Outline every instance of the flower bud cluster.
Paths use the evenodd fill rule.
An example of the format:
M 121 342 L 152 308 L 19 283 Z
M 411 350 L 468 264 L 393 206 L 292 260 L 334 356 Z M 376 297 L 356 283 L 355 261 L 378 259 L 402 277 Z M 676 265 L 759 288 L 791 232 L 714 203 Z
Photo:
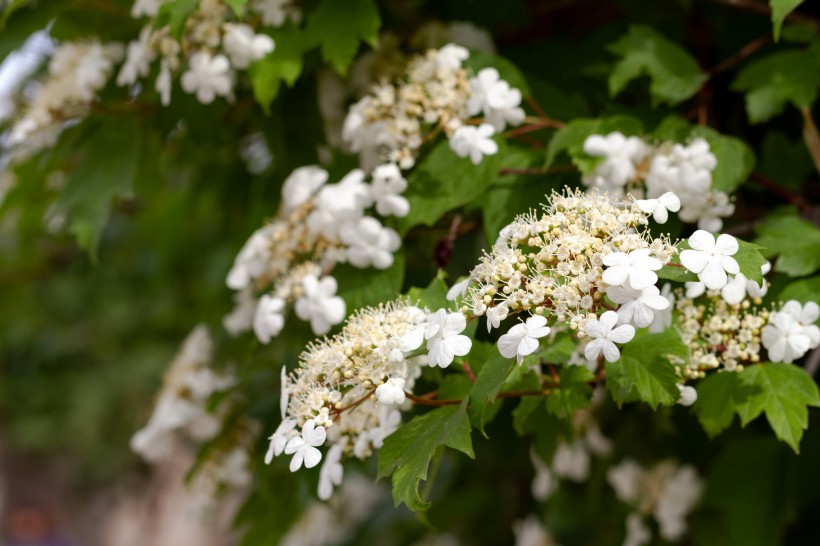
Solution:
M 343 475 L 341 460 L 348 457 L 367 458 L 401 423 L 400 409 L 424 366 L 450 366 L 455 356 L 467 355 L 471 346 L 471 340 L 460 333 L 466 328 L 465 316 L 440 309 L 433 313 L 400 300 L 380 307 L 362 309 L 350 317 L 340 334 L 314 342 L 300 355 L 298 368 L 290 374 L 282 373 L 282 422 L 272 437 L 266 463 L 281 454 L 292 455 L 290 469 L 295 472 L 303 465 L 308 468 L 315 466 L 323 459 L 319 447 L 330 444 L 320 475 L 319 493 L 321 498 L 329 498 L 335 485 L 340 485 Z
M 143 28 L 138 39 L 129 43 L 125 60 L 117 77 L 117 85 L 130 87 L 149 74 L 151 64 L 159 59 L 159 73 L 154 87 L 159 94 L 162 104 L 170 104 L 173 74 L 182 73 L 180 81 L 183 91 L 195 95 L 202 104 L 212 103 L 218 95 L 232 100 L 237 70 L 244 70 L 273 51 L 275 43 L 270 36 L 257 32 L 253 27 L 237 19 L 233 10 L 223 0 L 201 0 L 197 9 L 185 21 L 182 34 L 179 39 L 172 34 L 170 26 L 158 26 L 158 14 L 163 0 L 136 0 L 131 12 L 134 17 L 150 16 L 154 20 Z M 262 17 L 262 23 L 282 25 L 287 17 L 288 2 L 259 1 L 248 3 L 248 10 Z
M 384 82 L 376 85 L 371 93 L 352 106 L 344 122 L 343 138 L 354 152 L 374 150 L 385 160 L 396 163 L 403 169 L 411 168 L 422 144 L 442 132 L 446 134 L 455 153 L 462 157 L 470 156 L 474 163 L 478 164 L 484 155 L 497 153 L 498 147 L 491 137 L 509 125 L 519 125 L 524 119 L 524 112 L 520 107 L 522 96 L 520 90 L 513 88 L 492 68 L 482 69 L 473 79 L 462 64 L 469 56 L 468 49 L 449 43 L 438 50 L 433 49 L 409 62 L 405 75 L 395 83 Z M 468 118 L 483 114 L 481 126 L 466 125 Z
M 207 403 L 212 394 L 229 389 L 237 382 L 232 375 L 215 371 L 211 366 L 213 343 L 206 327 L 200 324 L 189 334 L 167 372 L 152 415 L 148 423 L 131 438 L 131 448 L 149 462 L 155 462 L 170 454 L 174 441 L 180 436 L 196 442 L 201 442 L 211 438 L 220 430 L 221 417 L 208 411 Z
M 13 150 L 14 155 L 21 158 L 37 152 L 53 145 L 62 129 L 70 122 L 85 117 L 97 99 L 97 94 L 106 84 L 114 69 L 114 65 L 123 57 L 123 45 L 116 43 L 103 44 L 95 40 L 78 42 L 66 42 L 54 48 L 45 77 L 29 97 L 20 117 L 14 121 L 4 144 Z M 49 53 L 51 47 L 45 46 Z
M 627 518 L 627 535 L 624 544 L 644 544 L 651 541 L 651 533 L 644 523 L 644 518 L 650 515 L 658 522 L 660 536 L 667 541 L 679 541 L 686 532 L 687 528 L 686 518 L 699 501 L 703 490 L 703 484 L 695 468 L 689 465 L 680 465 L 674 461 L 662 461 L 649 468 L 643 467 L 633 460 L 627 459 L 608 470 L 607 480 L 614 490 L 618 499 L 632 507 L 635 511 Z
M 627 137 L 617 131 L 606 135 L 590 135 L 584 143 L 584 150 L 589 156 L 603 158 L 593 172 L 583 178 L 583 183 L 589 188 L 596 188 L 617 198 L 630 194 L 654 200 L 671 191 L 679 198 L 679 216 L 684 222 L 697 223 L 700 228 L 712 232 L 721 231 L 723 218 L 729 216 L 735 211 L 728 195 L 713 188 L 713 173 L 717 165 L 717 159 L 710 149 L 709 143 L 703 138 L 696 138 L 687 144 L 664 142 L 654 146 L 637 137 Z
M 591 338 L 585 349 L 587 359 L 596 359 L 602 355 L 609 361 L 617 360 L 620 352 L 614 344 L 628 342 L 634 335 L 634 326 L 645 327 L 653 321 L 654 313 L 668 308 L 669 303 L 657 290 L 657 271 L 678 252 L 665 235 L 652 240 L 646 229 L 648 215 L 634 201 L 616 202 L 595 191 L 587 195 L 581 191 L 566 190 L 563 194 L 553 193 L 543 214 L 527 213 L 503 229 L 491 252 L 485 255 L 471 273 L 463 297 L 463 311 L 487 318 L 487 330 L 499 327 L 501 321 L 512 315 L 522 313 L 529 317 L 521 327 L 515 326 L 499 340 L 499 349 L 504 356 L 532 354 L 538 347 L 537 339 L 549 333 L 548 322 L 559 323 L 576 331 L 579 339 Z
M 347 174 L 339 183 L 327 184 L 328 172 L 316 165 L 297 168 L 284 182 L 279 213 L 273 220 L 255 232 L 240 251 L 227 277 L 227 285 L 238 292 L 236 309 L 224 319 L 224 326 L 234 335 L 252 328 L 261 342 L 267 343 L 282 331 L 287 304 L 293 303 L 296 316 L 310 323 L 315 334 L 322 335 L 344 319 L 346 312 L 344 301 L 336 293 L 338 288 L 336 279 L 328 274 L 337 263 L 348 263 L 357 268 L 388 269 L 393 263 L 395 253 L 402 243 L 397 233 L 366 212 L 371 206 L 381 215 L 405 216 L 410 210 L 409 202 L 401 194 L 408 185 L 395 165 L 387 164 L 376 168 L 368 185 L 363 171 L 356 169 Z M 254 294 L 266 291 L 257 302 Z

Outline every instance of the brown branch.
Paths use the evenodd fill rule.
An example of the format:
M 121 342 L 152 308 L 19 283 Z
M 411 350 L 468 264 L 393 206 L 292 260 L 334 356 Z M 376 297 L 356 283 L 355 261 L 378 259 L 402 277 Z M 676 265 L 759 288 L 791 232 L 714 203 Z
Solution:
M 475 376 L 468 362 L 462 362 L 462 366 L 471 383 L 475 384 L 476 380 Z
M 733 67 L 743 60 L 750 56 L 761 48 L 772 42 L 773 38 L 771 34 L 765 34 L 748 43 L 735 53 L 711 69 L 707 73 L 710 79 L 720 74 Z
M 752 173 L 748 176 L 750 180 L 767 189 L 796 206 L 801 213 L 806 213 L 809 208 L 809 204 L 803 196 L 794 193 L 765 176 L 758 173 Z
M 811 111 L 807 106 L 800 109 L 803 117 L 803 133 L 804 141 L 814 163 L 816 169 L 820 174 L 820 133 L 814 122 Z
M 771 9 L 767 4 L 751 0 L 709 0 L 713 3 L 722 5 L 743 11 L 760 14 L 769 17 L 771 16 Z M 803 22 L 812 24 L 816 26 L 820 26 L 820 21 L 810 16 L 804 14 L 792 12 L 786 17 L 786 21 L 797 22 Z

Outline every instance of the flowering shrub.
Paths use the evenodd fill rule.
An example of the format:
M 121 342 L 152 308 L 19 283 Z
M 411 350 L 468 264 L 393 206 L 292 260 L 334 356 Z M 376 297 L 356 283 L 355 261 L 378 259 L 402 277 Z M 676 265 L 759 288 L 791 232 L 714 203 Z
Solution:
M 817 224 L 820 137 L 814 121 L 820 80 L 820 13 L 798 1 L 685 3 L 611 2 L 599 22 L 579 4 L 516 2 L 514 9 L 491 2 L 394 3 L 371 0 L 105 0 L 89 3 L 14 1 L 5 6 L 0 39 L 0 236 L 6 248 L 0 278 L 43 277 L 43 290 L 18 290 L 5 312 L 8 401 L 19 445 L 60 451 L 73 429 L 31 440 L 30 366 L 60 360 L 62 370 L 124 363 L 98 384 L 85 379 L 47 397 L 65 415 L 46 420 L 55 430 L 72 415 L 116 429 L 107 445 L 123 469 L 136 463 L 122 454 L 126 445 L 151 466 L 170 459 L 178 445 L 199 452 L 189 480 L 198 516 L 207 519 L 229 492 L 243 499 L 235 520 L 243 544 L 626 544 L 805 544 L 815 537 L 817 425 L 820 392 L 813 377 L 820 363 L 820 229 Z M 192 329 L 164 376 L 159 394 L 150 395 L 169 352 L 167 340 Z M 77 399 L 96 407 L 131 403 L 125 413 L 80 410 Z M 36 332 L 61 335 L 38 345 Z M 102 340 L 99 346 L 76 347 L 85 338 Z M 711 36 L 731 16 L 733 28 Z

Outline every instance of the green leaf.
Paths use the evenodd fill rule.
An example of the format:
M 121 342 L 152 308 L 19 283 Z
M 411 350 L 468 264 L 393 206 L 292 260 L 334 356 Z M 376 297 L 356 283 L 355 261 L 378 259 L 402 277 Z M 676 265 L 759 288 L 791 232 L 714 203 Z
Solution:
M 620 360 L 606 363 L 607 387 L 616 403 L 620 406 L 624 403 L 639 400 L 646 402 L 654 409 L 659 405 L 672 405 L 677 401 L 680 395 L 677 387 L 678 379 L 675 368 L 669 361 L 669 355 L 688 358 L 688 349 L 675 329 L 669 329 L 664 332 L 653 334 L 640 331 L 636 334 L 635 338 L 622 348 Z
M 688 270 L 684 266 L 677 267 L 679 266 L 664 265 L 657 273 L 659 278 L 676 282 L 696 282 L 699 280 L 697 275 Z M 677 257 L 672 263 L 679 263 Z
M 469 396 L 471 405 L 469 410 L 474 422 L 478 423 L 479 429 L 484 435 L 485 413 L 494 401 L 501 390 L 508 374 L 515 364 L 515 360 L 502 357 L 494 345 L 489 357 L 476 377 L 476 381 L 471 390 Z
M 781 27 L 786 17 L 805 0 L 768 0 L 771 8 L 771 18 L 773 26 L 773 33 L 775 42 L 779 41 Z
M 815 102 L 820 86 L 820 61 L 808 51 L 798 50 L 788 50 L 775 53 L 753 62 L 743 69 L 733 83 L 732 88 L 746 93 L 745 101 L 749 120 L 753 123 L 763 122 L 782 112 L 786 104 L 790 102 L 798 108 L 808 108 Z
M 792 139 L 785 132 L 768 131 L 761 146 L 760 163 L 756 170 L 761 174 L 792 190 L 799 190 L 808 179 L 814 171 L 814 165 L 801 137 Z
M 122 118 L 99 124 L 86 138 L 80 141 L 77 167 L 68 175 L 66 186 L 62 191 L 57 202 L 57 210 L 70 215 L 68 230 L 76 236 L 79 246 L 88 252 L 93 260 L 97 260 L 97 249 L 102 231 L 107 221 L 112 199 L 130 195 L 140 165 L 143 127 L 138 118 Z
M 242 18 L 244 11 L 244 7 L 248 2 L 248 0 L 224 0 L 225 4 L 229 6 L 233 11 L 237 18 Z
M 793 282 L 786 286 L 780 293 L 777 299 L 779 301 L 797 300 L 803 303 L 810 301 L 816 301 L 820 292 L 820 275 Z
M 177 39 L 181 38 L 185 23 L 190 16 L 197 8 L 200 2 L 199 0 L 173 0 L 161 5 L 154 23 L 155 28 L 161 28 L 169 25 L 172 36 Z
M 713 189 L 731 193 L 741 184 L 746 181 L 755 164 L 755 157 L 751 148 L 740 139 L 720 134 L 713 129 L 703 126 L 697 126 L 692 129 L 691 137 L 702 137 L 709 143 L 711 151 L 717 158 L 717 165 L 713 174 Z
M 711 373 L 703 380 L 697 383 L 696 387 L 698 395 L 697 399 L 693 407 L 705 431 L 711 436 L 715 436 L 730 426 L 736 412 L 736 406 L 745 403 L 751 395 L 755 394 L 759 389 L 740 381 L 740 373 L 729 372 L 725 373 Z
M 410 228 L 419 224 L 432 225 L 447 212 L 470 203 L 483 194 L 489 185 L 499 179 L 498 172 L 506 150 L 505 141 L 499 140 L 499 154 L 485 157 L 479 165 L 475 165 L 467 158 L 460 158 L 453 153 L 447 141 L 443 140 L 418 164 L 414 172 L 408 176 L 409 187 L 404 195 L 410 201 L 411 209 L 407 216 L 399 220 L 399 232 L 404 233 Z
M 381 25 L 381 21 L 377 7 L 373 0 L 323 0 L 308 17 L 306 31 L 310 44 L 320 45 L 323 60 L 330 63 L 339 74 L 345 75 L 359 48 L 360 40 L 375 48 L 378 42 L 378 32 Z
M 468 59 L 464 63 L 464 67 L 472 69 L 476 75 L 481 69 L 490 67 L 494 68 L 498 71 L 500 78 L 508 82 L 511 87 L 519 89 L 524 97 L 528 97 L 532 94 L 524 76 L 517 66 L 505 58 L 493 54 L 480 51 L 471 51 Z
M 490 186 L 487 191 L 479 195 L 476 200 L 482 212 L 483 227 L 488 243 L 493 243 L 502 228 L 511 223 L 515 216 L 528 211 L 537 206 L 533 201 L 532 188 L 535 182 L 539 183 L 539 190 L 546 194 L 550 188 L 551 184 L 545 184 L 541 190 L 542 177 L 538 177 L 522 175 L 503 175 L 498 177 L 498 181 Z M 503 158 L 501 169 L 524 169 L 532 166 L 538 157 L 530 150 L 515 146 L 509 146 Z
M 768 261 L 760 251 L 765 250 L 761 246 L 738 239 L 738 252 L 732 257 L 737 261 L 741 273 L 748 278 L 760 284 L 763 280 L 761 267 Z
M 768 421 L 778 438 L 788 444 L 795 452 L 799 454 L 799 444 L 804 431 L 808 426 L 808 406 L 820 407 L 820 393 L 816 384 L 803 368 L 791 364 L 775 363 L 763 363 L 745 368 L 740 374 L 740 383 L 758 391 L 749 397 L 745 402 L 737 405 L 738 413 L 744 426 L 764 412 Z
M 405 257 L 403 252 L 398 252 L 394 257 L 394 264 L 386 270 L 379 270 L 374 268 L 360 269 L 347 264 L 340 265 L 334 269 L 333 274 L 339 281 L 338 295 L 344 299 L 347 306 L 347 313 L 350 314 L 353 310 L 393 300 L 401 290 L 405 268 Z
M 414 287 L 410 288 L 407 294 L 409 301 L 413 304 L 423 308 L 425 307 L 433 311 L 442 308 L 446 308 L 449 302 L 445 299 L 448 288 L 442 277 L 442 272 L 440 272 L 425 289 Z
M 650 88 L 653 104 L 665 103 L 675 105 L 695 95 L 706 78 L 695 60 L 685 50 L 650 27 L 644 26 L 631 26 L 628 34 L 608 46 L 609 51 L 621 58 L 614 66 L 609 78 L 609 90 L 612 97 L 624 90 L 628 83 L 644 74 L 648 74 L 651 80 Z
M 379 450 L 378 479 L 392 475 L 394 505 L 404 503 L 410 510 L 417 511 L 429 507 L 430 503 L 421 499 L 418 491 L 419 481 L 427 479 L 429 462 L 436 451 L 443 445 L 460 451 L 471 458 L 475 457 L 470 436 L 470 426 L 466 411 L 466 400 L 459 406 L 450 406 L 439 408 L 424 415 L 417 416 L 386 438 L 383 447 Z
M 559 418 L 564 419 L 571 417 L 575 410 L 583 409 L 590 405 L 593 389 L 588 383 L 594 379 L 594 374 L 585 366 L 563 366 L 559 373 L 559 388 L 552 392 L 547 399 L 546 406 L 548 412 Z
M 820 269 L 820 230 L 813 223 L 793 215 L 786 216 L 771 216 L 756 228 L 759 235 L 755 243 L 765 248 L 763 254 L 767 257 L 777 256 L 775 270 L 794 277 L 806 276 Z
M 643 134 L 643 127 L 639 119 L 624 114 L 605 118 L 579 118 L 573 119 L 555 133 L 547 146 L 545 168 L 549 168 L 553 163 L 560 152 L 566 151 L 576 166 L 580 169 L 583 174 L 589 174 L 601 160 L 601 158 L 594 158 L 584 153 L 583 146 L 584 142 L 589 135 L 598 134 L 604 135 L 617 131 L 629 136 Z
M 299 28 L 291 22 L 279 28 L 273 29 L 268 33 L 275 41 L 275 50 L 250 66 L 249 71 L 254 96 L 266 114 L 270 114 L 270 105 L 279 93 L 282 81 L 291 87 L 301 74 L 303 69 L 304 36 Z

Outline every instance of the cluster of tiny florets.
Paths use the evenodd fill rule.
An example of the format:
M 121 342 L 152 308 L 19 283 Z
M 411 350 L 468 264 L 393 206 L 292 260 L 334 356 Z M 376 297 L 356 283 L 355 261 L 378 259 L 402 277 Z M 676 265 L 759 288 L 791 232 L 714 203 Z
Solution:
M 524 119 L 524 111 L 520 108 L 521 92 L 502 80 L 494 68 L 482 69 L 473 79 L 462 64 L 469 56 L 468 49 L 449 43 L 440 49 L 434 49 L 409 61 L 405 75 L 396 83 L 383 82 L 375 86 L 371 93 L 352 106 L 344 122 L 343 137 L 353 151 L 375 150 L 383 159 L 396 163 L 403 169 L 412 168 L 421 145 L 443 132 L 450 140 L 451 147 L 456 154 L 478 163 L 483 156 L 497 153 L 498 147 L 491 137 L 508 125 L 519 125 Z M 474 125 L 464 125 L 469 117 L 483 115 Z
M 710 149 L 709 143 L 703 138 L 696 138 L 687 144 L 676 143 L 668 141 L 654 146 L 639 137 L 627 137 L 617 131 L 606 135 L 591 135 L 584 143 L 584 151 L 590 156 L 602 158 L 595 170 L 584 177 L 583 181 L 586 186 L 620 197 L 628 194 L 656 199 L 671 191 L 679 200 L 674 210 L 684 222 L 696 223 L 701 228 L 714 233 L 722 228 L 722 218 L 729 216 L 734 212 L 734 206 L 727 194 L 713 188 L 713 173 L 717 165 L 717 159 Z

